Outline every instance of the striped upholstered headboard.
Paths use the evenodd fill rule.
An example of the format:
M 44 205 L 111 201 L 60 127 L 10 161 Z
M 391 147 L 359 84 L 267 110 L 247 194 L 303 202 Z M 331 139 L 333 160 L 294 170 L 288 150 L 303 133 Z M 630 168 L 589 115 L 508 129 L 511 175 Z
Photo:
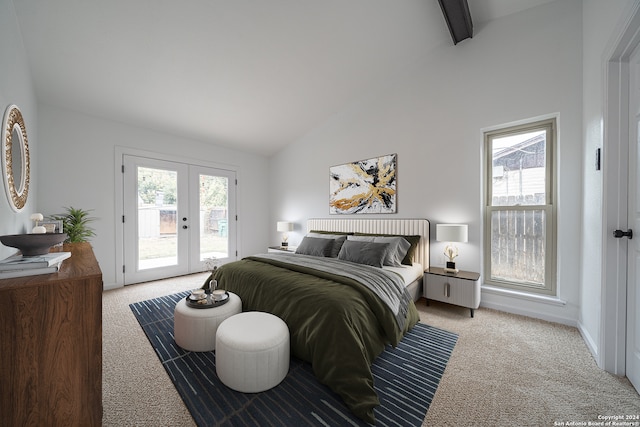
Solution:
M 423 265 L 424 270 L 429 268 L 429 221 L 425 219 L 356 219 L 334 218 L 316 218 L 307 220 L 307 231 L 316 230 L 342 232 L 353 232 L 377 234 L 416 235 L 422 236 L 416 252 L 416 261 Z

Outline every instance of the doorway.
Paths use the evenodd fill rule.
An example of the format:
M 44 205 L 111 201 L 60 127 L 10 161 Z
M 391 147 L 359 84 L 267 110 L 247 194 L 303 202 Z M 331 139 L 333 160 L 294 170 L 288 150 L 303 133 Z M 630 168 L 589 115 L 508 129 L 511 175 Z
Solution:
M 204 271 L 236 258 L 235 172 L 206 166 L 142 156 L 123 154 L 123 281 L 125 285 Z
M 628 215 L 627 224 L 636 234 L 640 233 L 640 186 L 638 168 L 639 170 L 640 140 L 640 47 L 635 49 L 629 61 L 629 79 L 630 83 L 629 98 L 629 154 L 628 187 Z M 640 317 L 638 313 L 640 306 L 640 236 L 636 235 L 636 238 L 628 241 L 627 276 L 626 345 L 626 375 L 636 389 L 640 392 Z
M 636 389 L 640 388 L 639 365 L 635 359 L 640 360 L 640 319 L 637 315 L 640 272 L 640 220 L 638 216 L 640 209 L 640 183 L 638 179 L 638 111 L 639 99 L 638 57 L 635 53 L 640 45 L 640 3 L 634 3 L 631 10 L 625 14 L 625 23 L 619 26 L 613 42 L 604 57 L 608 59 L 605 65 L 604 139 L 605 153 L 604 157 L 603 216 L 603 239 L 601 322 L 599 345 L 599 366 L 611 373 L 629 378 Z M 618 229 L 624 230 L 631 229 L 637 234 L 631 239 L 620 239 L 612 237 L 612 232 Z

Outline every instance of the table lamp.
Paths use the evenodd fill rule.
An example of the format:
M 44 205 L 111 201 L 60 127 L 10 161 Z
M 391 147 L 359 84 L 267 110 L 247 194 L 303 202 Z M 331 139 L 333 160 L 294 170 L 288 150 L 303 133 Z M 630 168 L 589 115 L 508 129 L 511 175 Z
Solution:
M 277 224 L 277 231 L 281 232 L 283 233 L 282 238 L 281 246 L 284 247 L 288 247 L 288 235 L 287 233 L 293 230 L 294 226 L 295 225 L 291 222 L 283 221 L 278 221 Z
M 458 248 L 452 243 L 457 242 L 468 242 L 468 225 L 464 224 L 437 224 L 436 229 L 436 241 L 447 242 L 449 244 L 445 247 L 444 254 L 449 260 L 446 264 L 444 271 L 450 273 L 456 273 L 459 271 L 456 267 L 454 260 L 458 255 Z

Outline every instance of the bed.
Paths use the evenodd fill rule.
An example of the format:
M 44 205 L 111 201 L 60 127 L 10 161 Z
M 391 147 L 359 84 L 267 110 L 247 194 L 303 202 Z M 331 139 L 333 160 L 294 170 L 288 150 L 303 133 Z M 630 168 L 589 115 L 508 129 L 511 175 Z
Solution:
M 292 355 L 310 363 L 318 380 L 336 392 L 355 415 L 369 423 L 375 423 L 373 409 L 379 404 L 370 368 L 373 361 L 384 349 L 385 345 L 396 345 L 402 337 L 419 319 L 414 303 L 421 294 L 422 274 L 429 264 L 429 222 L 424 219 L 310 219 L 307 223 L 307 232 L 295 254 L 281 253 L 258 254 L 221 266 L 214 274 L 219 289 L 225 289 L 240 296 L 244 311 L 262 311 L 274 314 L 286 321 L 290 331 Z M 410 248 L 403 250 L 410 240 Z

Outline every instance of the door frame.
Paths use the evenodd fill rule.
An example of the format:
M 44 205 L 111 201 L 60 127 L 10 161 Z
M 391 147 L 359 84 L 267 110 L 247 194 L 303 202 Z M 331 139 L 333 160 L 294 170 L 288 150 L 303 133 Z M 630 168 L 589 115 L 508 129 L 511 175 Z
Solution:
M 235 173 L 236 179 L 240 183 L 240 167 L 233 165 L 214 162 L 210 162 L 179 155 L 173 155 L 150 151 L 119 146 L 115 146 L 114 156 L 115 180 L 115 201 L 114 205 L 115 219 L 115 263 L 116 269 L 115 273 L 116 285 L 120 287 L 124 286 L 124 276 L 123 267 L 125 263 L 124 256 L 124 225 L 123 221 L 124 211 L 124 185 L 123 156 L 127 155 L 173 162 L 178 162 L 208 168 L 227 170 Z M 241 253 L 240 241 L 239 237 L 241 230 L 241 221 L 237 218 L 236 223 L 235 247 L 238 254 Z M 236 195 L 235 199 L 236 203 L 235 209 L 236 213 L 238 212 L 240 196 L 240 186 L 236 185 L 235 191 Z
M 616 375 L 624 376 L 626 372 L 627 269 L 627 240 L 613 238 L 612 234 L 614 229 L 627 229 L 628 205 L 627 201 L 628 181 L 629 123 L 629 94 L 630 88 L 629 59 L 631 55 L 640 44 L 640 4 L 635 1 L 630 12 L 625 14 L 626 20 L 618 29 L 604 56 L 603 150 L 603 157 L 602 240 L 601 309 L 600 318 L 601 331 L 599 339 L 598 365 L 603 369 Z
M 640 393 L 640 341 L 637 340 L 640 333 L 640 318 L 637 313 L 640 288 L 640 270 L 637 265 L 640 258 L 640 246 L 637 241 L 629 241 L 627 247 L 628 252 L 627 275 L 627 298 L 625 356 L 625 375 L 630 381 L 636 390 Z M 630 58 L 630 62 L 629 123 L 629 175 L 628 222 L 634 230 L 640 230 L 640 211 L 638 207 L 640 200 L 637 194 L 640 190 L 638 168 L 638 159 L 639 151 L 638 143 L 640 135 L 638 131 L 640 123 L 640 48 L 635 49 Z

